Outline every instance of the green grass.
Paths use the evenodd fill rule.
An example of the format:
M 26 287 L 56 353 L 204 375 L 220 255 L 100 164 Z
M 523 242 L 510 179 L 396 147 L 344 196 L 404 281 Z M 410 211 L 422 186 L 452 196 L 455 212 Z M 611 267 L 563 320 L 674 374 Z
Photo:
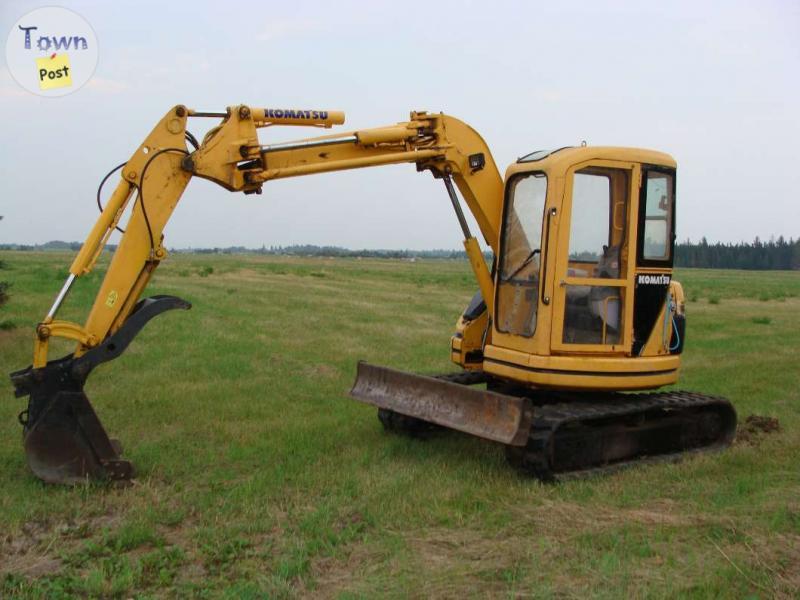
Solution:
M 455 320 L 476 288 L 466 262 L 176 255 L 161 266 L 148 293 L 174 293 L 194 303 L 191 311 L 168 313 L 149 325 L 121 358 L 96 370 L 86 388 L 108 431 L 121 440 L 140 473 L 135 486 L 125 489 L 92 485 L 70 489 L 46 486 L 30 475 L 25 466 L 16 414 L 25 407 L 5 385 L 0 405 L 0 597 L 341 597 L 751 597 L 796 596 L 800 591 L 800 362 L 800 274 L 686 270 L 676 273 L 689 297 L 687 343 L 680 387 L 730 397 L 742 418 L 752 413 L 780 418 L 782 431 L 684 462 L 635 468 L 600 478 L 547 486 L 518 476 L 506 466 L 500 446 L 454 433 L 420 441 L 384 434 L 371 408 L 346 399 L 358 358 L 420 373 L 453 370 L 446 351 Z M 30 363 L 33 324 L 45 313 L 65 277 L 66 253 L 0 253 L 9 266 L 3 277 L 13 282 L 12 297 L 0 319 L 15 326 L 0 332 L 0 360 L 5 373 Z M 98 272 L 79 282 L 59 317 L 83 321 L 101 277 Z M 70 350 L 62 343 L 51 356 Z

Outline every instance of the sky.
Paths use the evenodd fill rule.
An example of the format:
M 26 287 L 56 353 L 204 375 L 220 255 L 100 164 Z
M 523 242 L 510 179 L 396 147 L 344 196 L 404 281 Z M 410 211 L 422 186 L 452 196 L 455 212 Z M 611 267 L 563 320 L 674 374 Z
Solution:
M 501 170 L 532 150 L 581 144 L 645 147 L 669 152 L 678 162 L 677 237 L 726 242 L 800 236 L 800 169 L 797 163 L 800 122 L 800 2 L 793 0 L 658 2 L 401 2 L 363 1 L 247 2 L 58 1 L 92 24 L 99 42 L 99 62 L 93 79 L 77 92 L 60 98 L 44 98 L 27 93 L 12 80 L 5 62 L 0 69 L 0 104 L 3 116 L 0 175 L 0 243 L 40 243 L 52 240 L 83 241 L 97 217 L 96 186 L 110 168 L 126 160 L 169 107 L 181 103 L 199 110 L 222 110 L 227 106 L 317 107 L 346 111 L 348 130 L 392 124 L 407 119 L 410 110 L 444 111 L 469 123 L 485 137 Z M 442 183 L 406 164 L 267 182 L 262 196 L 233 194 L 201 179 L 192 180 L 165 232 L 167 247 L 260 246 L 300 244 L 336 245 L 352 248 L 460 248 L 461 233 Z M 0 31 L 6 37 L 16 21 L 29 10 L 51 4 L 5 0 L 0 8 Z M 318 129 L 272 128 L 260 132 L 262 144 L 317 134 Z

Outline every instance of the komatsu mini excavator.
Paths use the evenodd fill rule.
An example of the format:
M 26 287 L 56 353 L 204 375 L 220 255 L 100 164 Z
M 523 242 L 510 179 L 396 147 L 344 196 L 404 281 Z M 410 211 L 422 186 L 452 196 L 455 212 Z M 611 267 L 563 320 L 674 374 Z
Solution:
M 230 106 L 225 112 L 199 112 L 180 105 L 169 110 L 123 166 L 120 180 L 71 266 L 66 281 L 36 332 L 32 365 L 11 375 L 18 397 L 29 396 L 28 407 L 20 416 L 28 465 L 44 482 L 73 483 L 89 479 L 128 480 L 135 474 L 116 441 L 108 437 L 82 388 L 94 367 L 119 356 L 148 321 L 166 310 L 191 307 L 188 301 L 168 295 L 139 299 L 159 263 L 167 257 L 162 232 L 191 177 L 203 177 L 230 191 L 258 195 L 269 180 L 406 162 L 442 181 L 464 235 L 464 244 L 479 290 L 458 320 L 448 351 L 459 372 L 442 375 L 417 375 L 361 362 L 351 396 L 376 407 L 385 429 L 415 433 L 442 426 L 505 444 L 509 463 L 545 481 L 728 446 L 735 434 L 736 412 L 726 399 L 679 391 L 640 393 L 677 382 L 686 329 L 683 288 L 672 277 L 674 250 L 676 162 L 665 153 L 634 148 L 579 146 L 526 154 L 509 167 L 504 181 L 483 138 L 466 123 L 444 114 L 412 112 L 408 121 L 389 126 L 264 145 L 256 135 L 259 128 L 282 126 L 330 127 L 344 122 L 343 112 Z M 55 319 L 74 281 L 92 270 L 111 233 L 128 213 L 127 224 L 85 324 Z M 494 257 L 490 268 L 465 219 L 457 191 L 461 193 Z M 50 360 L 47 346 L 54 336 L 78 342 L 73 354 Z M 186 127 L 190 119 L 219 119 L 199 143 Z

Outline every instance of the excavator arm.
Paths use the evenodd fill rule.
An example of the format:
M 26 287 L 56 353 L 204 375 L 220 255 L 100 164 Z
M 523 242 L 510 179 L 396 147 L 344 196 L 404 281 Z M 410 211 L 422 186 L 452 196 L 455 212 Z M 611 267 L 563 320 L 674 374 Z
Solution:
M 463 232 L 465 248 L 490 315 L 493 298 L 493 283 L 477 239 L 471 234 L 456 192 L 458 188 L 489 246 L 497 255 L 504 184 L 486 143 L 476 131 L 458 119 L 442 114 L 412 112 L 408 121 L 388 126 L 263 145 L 256 134 L 259 128 L 302 125 L 328 128 L 345 120 L 341 112 L 255 108 L 242 105 L 228 108 L 224 113 L 199 112 L 178 105 L 162 118 L 122 168 L 120 180 L 71 266 L 68 277 L 47 315 L 37 326 L 32 366 L 11 374 L 18 396 L 30 395 L 28 409 L 21 416 L 28 464 L 36 475 L 47 482 L 74 483 L 90 477 L 126 480 L 134 476 L 131 464 L 120 456 L 119 444 L 108 437 L 82 388 L 93 367 L 119 356 L 148 320 L 169 309 L 191 307 L 187 301 L 166 295 L 139 300 L 157 266 L 168 255 L 163 243 L 163 231 L 193 175 L 215 182 L 229 191 L 260 195 L 264 183 L 276 179 L 399 163 L 414 163 L 418 171 L 429 171 L 444 183 Z M 56 315 L 75 280 L 91 272 L 112 233 L 134 200 L 125 228 L 85 324 L 56 320 Z M 221 118 L 192 151 L 185 142 L 197 143 L 186 127 L 190 118 Z M 49 342 L 54 336 L 78 341 L 75 353 L 56 360 L 48 359 Z

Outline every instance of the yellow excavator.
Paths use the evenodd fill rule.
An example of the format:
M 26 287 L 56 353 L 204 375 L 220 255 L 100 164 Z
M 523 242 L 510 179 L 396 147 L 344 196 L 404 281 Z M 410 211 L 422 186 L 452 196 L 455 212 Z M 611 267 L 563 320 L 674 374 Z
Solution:
M 651 150 L 583 145 L 525 154 L 509 167 L 503 180 L 483 138 L 466 123 L 442 113 L 412 112 L 408 121 L 388 126 L 263 145 L 256 134 L 259 128 L 286 126 L 330 127 L 344 123 L 344 114 L 337 111 L 232 106 L 223 112 L 200 112 L 179 104 L 167 112 L 126 163 L 118 166 L 121 178 L 70 268 L 68 278 L 36 331 L 32 366 L 10 374 L 18 397 L 29 396 L 27 409 L 20 414 L 27 460 L 32 472 L 45 482 L 70 484 L 90 479 L 127 480 L 135 476 L 132 464 L 122 457 L 120 444 L 108 436 L 82 389 L 93 368 L 119 356 L 148 321 L 166 310 L 191 307 L 188 301 L 169 295 L 139 299 L 158 265 L 167 257 L 162 232 L 192 176 L 203 177 L 234 193 L 259 194 L 267 181 L 318 173 L 408 162 L 442 181 L 463 233 L 465 249 L 479 289 L 458 320 L 448 351 L 459 372 L 422 376 L 361 362 L 351 396 L 376 407 L 385 429 L 419 435 L 439 427 L 450 428 L 504 444 L 511 465 L 546 481 L 728 446 L 736 431 L 736 412 L 727 399 L 678 391 L 641 393 L 677 382 L 686 333 L 683 289 L 672 277 L 674 252 L 676 163 L 669 155 Z M 113 230 L 124 231 L 84 325 L 55 318 L 74 281 L 92 271 Z M 458 191 L 474 217 L 493 258 L 491 267 L 466 221 Z M 77 341 L 74 353 L 51 361 L 47 347 L 53 336 Z M 200 142 L 186 128 L 190 119 L 219 119 Z

